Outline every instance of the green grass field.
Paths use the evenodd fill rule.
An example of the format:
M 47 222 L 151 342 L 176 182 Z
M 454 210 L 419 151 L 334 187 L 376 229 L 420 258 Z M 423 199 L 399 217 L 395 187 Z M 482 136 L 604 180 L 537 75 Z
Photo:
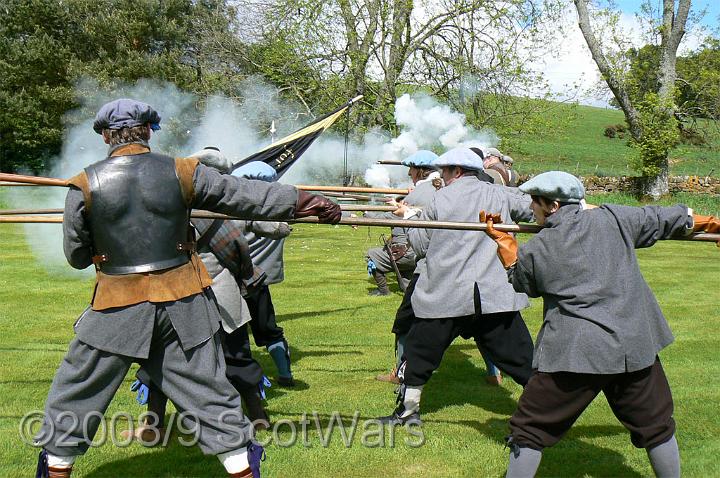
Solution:
M 628 164 L 632 151 L 626 144 L 626 139 L 606 138 L 603 134 L 606 126 L 624 122 L 624 116 L 620 111 L 587 106 L 574 106 L 555 103 L 547 114 L 547 125 L 542 129 L 542 133 L 528 134 L 513 140 L 514 144 L 509 153 L 516 161 L 515 168 L 523 174 L 537 173 L 549 170 L 562 170 L 581 175 L 602 175 L 606 176 L 637 175 Z M 695 175 L 704 176 L 712 173 L 716 178 L 720 172 L 720 129 L 717 124 L 699 121 L 699 124 L 706 133 L 707 143 L 702 146 L 680 145 L 671 151 L 669 159 L 672 175 Z
M 367 297 L 370 288 L 363 257 L 366 249 L 378 245 L 379 229 L 304 225 L 296 228 L 286 246 L 286 282 L 272 288 L 277 314 L 290 342 L 298 386 L 294 389 L 270 388 L 267 405 L 273 421 L 285 421 L 267 449 L 268 458 L 263 468 L 263 477 L 313 476 L 318 477 L 452 477 L 503 476 L 508 453 L 502 442 L 522 388 L 508 380 L 499 389 L 484 384 L 484 364 L 472 341 L 458 340 L 448 351 L 442 365 L 426 387 L 422 403 L 424 446 L 410 447 L 405 440 L 417 442 L 417 438 L 402 428 L 396 430 L 393 448 L 387 428 L 383 438 L 372 423 L 364 430 L 362 421 L 389 413 L 394 407 L 393 386 L 373 380 L 376 374 L 387 371 L 393 363 L 393 338 L 389 331 L 401 296 L 393 281 L 395 294 L 382 298 Z M 41 410 L 55 370 L 72 338 L 72 324 L 89 300 L 92 281 L 48 274 L 33 258 L 20 225 L 0 225 L 0 319 L 0 477 L 23 477 L 33 474 L 38 451 L 22 442 L 18 429 L 21 418 L 31 410 Z M 677 338 L 661 355 L 673 392 L 684 476 L 720 476 L 716 458 L 720 451 L 720 388 L 715 380 L 720 374 L 720 250 L 712 243 L 665 242 L 639 252 L 641 267 Z M 545 452 L 538 476 L 647 476 L 653 474 L 643 451 L 633 448 L 627 434 L 600 396 L 560 444 Z M 198 449 L 181 447 L 174 435 L 166 448 L 145 448 L 135 443 L 124 449 L 107 444 L 91 450 L 75 467 L 77 477 L 223 476 L 223 469 L 214 457 L 203 456 Z M 360 424 L 349 448 L 337 429 L 325 447 L 311 417 L 315 410 L 323 427 L 334 412 L 339 412 L 348 426 L 357 411 Z M 124 410 L 136 417 L 142 411 L 128 389 L 134 377 L 131 371 L 107 412 L 106 418 Z M 533 336 L 541 325 L 542 303 L 536 299 L 524 314 Z M 306 413 L 311 418 L 305 445 L 301 433 L 293 446 L 289 422 L 297 424 Z M 271 377 L 275 371 L 264 349 L 253 350 Z M 695 207 L 720 209 L 717 199 L 699 198 Z M 273 438 L 271 433 L 261 432 L 260 439 Z M 598 204 L 605 198 L 590 198 Z M 360 443 L 364 432 L 367 446 Z M 693 204 L 695 197 L 682 199 Z

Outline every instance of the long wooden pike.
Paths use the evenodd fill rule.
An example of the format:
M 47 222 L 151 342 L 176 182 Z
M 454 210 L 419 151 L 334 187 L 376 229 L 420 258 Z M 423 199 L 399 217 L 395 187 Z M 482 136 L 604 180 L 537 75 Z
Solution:
M 380 188 L 358 187 L 328 186 L 314 185 L 295 185 L 296 188 L 302 190 L 324 192 L 322 191 L 336 192 L 359 193 L 394 194 L 406 195 L 409 191 L 406 189 Z M 5 173 L 0 173 L 0 181 L 38 185 L 39 186 L 68 186 L 67 180 L 35 176 L 30 176 Z
M 64 210 L 60 208 L 47 208 L 43 209 L 0 209 L 0 216 L 13 216 L 18 215 L 22 216 L 43 215 L 49 214 L 54 215 L 63 214 Z M 342 211 L 371 211 L 390 212 L 395 211 L 398 207 L 381 205 L 351 205 L 341 204 L 340 207 Z M 198 214 L 206 212 L 201 210 L 194 210 L 193 214 L 198 213 Z
M 42 186 L 68 186 L 68 182 L 62 179 L 33 176 L 22 175 L 6 173 L 0 173 L 0 181 L 4 181 Z
M 438 229 L 474 231 L 484 231 L 488 226 L 484 223 L 412 220 L 394 220 L 367 218 L 342 218 L 339 225 L 382 227 L 392 227 Z M 33 215 L 29 216 L 0 216 L 0 223 L 62 223 L 62 217 Z M 500 231 L 518 233 L 538 233 L 543 226 L 526 224 L 515 225 L 497 224 L 493 227 Z M 720 242 L 720 233 L 694 233 L 688 236 L 670 239 L 672 240 L 702 241 L 709 242 Z M 191 217 L 210 219 L 250 219 L 231 216 L 205 211 L 194 211 Z M 303 223 L 318 224 L 320 220 L 316 217 L 308 217 L 288 220 L 284 222 L 293 223 Z
M 364 187 L 340 186 L 301 185 L 295 185 L 296 188 L 301 190 L 323 192 L 327 191 L 334 192 L 366 193 L 406 195 L 410 192 L 406 189 L 380 188 Z
M 376 199 L 372 197 L 367 195 L 352 194 L 342 193 L 328 192 L 324 192 L 324 195 L 328 197 L 332 197 L 340 199 L 352 200 L 363 201 L 371 201 Z

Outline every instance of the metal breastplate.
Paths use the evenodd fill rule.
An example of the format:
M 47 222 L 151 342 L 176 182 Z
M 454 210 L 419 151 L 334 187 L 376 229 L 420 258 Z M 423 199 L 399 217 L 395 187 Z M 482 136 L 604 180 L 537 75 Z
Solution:
M 152 153 L 138 155 L 111 157 L 86 168 L 92 202 L 89 215 L 89 220 L 97 266 L 103 273 L 117 275 L 163 270 L 189 262 L 187 247 L 189 224 L 189 212 L 182 193 L 172 157 Z

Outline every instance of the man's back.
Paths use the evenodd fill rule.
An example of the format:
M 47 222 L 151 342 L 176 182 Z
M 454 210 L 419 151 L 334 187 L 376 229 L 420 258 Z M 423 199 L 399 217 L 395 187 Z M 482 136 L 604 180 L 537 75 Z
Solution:
M 539 336 L 534 366 L 545 372 L 566 371 L 581 373 L 619 373 L 641 369 L 652 365 L 658 351 L 672 342 L 672 335 L 656 300 L 641 274 L 635 252 L 635 248 L 651 246 L 658 239 L 684 229 L 687 219 L 687 208 L 680 206 L 669 208 L 646 207 L 639 208 L 609 205 L 584 211 L 579 206 L 564 206 L 546 220 L 546 228 L 521 247 L 513 280 L 516 290 L 522 290 L 533 296 L 543 296 L 545 305 L 545 322 Z
M 426 262 L 418 271 L 420 276 L 412 298 L 416 316 L 423 318 L 438 317 L 458 317 L 476 313 L 474 288 L 478 285 L 481 313 L 490 313 L 519 310 L 528 306 L 527 297 L 523 294 L 517 294 L 507 282 L 505 271 L 496 256 L 497 245 L 484 234 L 472 231 L 438 230 L 424 230 L 414 229 L 409 232 L 411 243 L 417 254 L 426 256 Z M 423 214 L 422 219 L 445 221 L 478 222 L 479 210 L 498 211 L 504 218 L 527 221 L 532 219 L 528 197 L 509 191 L 505 188 L 480 181 L 475 176 L 463 176 L 435 193 L 433 201 Z
M 86 168 L 89 187 L 90 206 L 87 210 L 95 254 L 103 259 L 98 264 L 101 271 L 107 274 L 124 274 L 162 270 L 188 262 L 190 254 L 177 246 L 188 242 L 188 204 L 182 193 L 173 158 L 153 153 L 110 157 Z

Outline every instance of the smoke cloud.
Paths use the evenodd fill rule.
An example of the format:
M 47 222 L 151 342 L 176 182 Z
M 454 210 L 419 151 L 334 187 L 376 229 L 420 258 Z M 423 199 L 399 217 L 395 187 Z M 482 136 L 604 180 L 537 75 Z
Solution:
M 207 146 L 216 146 L 235 163 L 309 122 L 299 106 L 280 100 L 276 89 L 257 78 L 248 78 L 241 87 L 247 96 L 241 103 L 218 95 L 203 100 L 170 84 L 144 81 L 106 91 L 93 81 L 82 81 L 76 87 L 80 107 L 64 117 L 66 133 L 61 154 L 46 174 L 53 177 L 70 178 L 107 155 L 107 147 L 91 127 L 95 113 L 103 104 L 116 98 L 127 97 L 144 101 L 157 109 L 162 118 L 160 131 L 153 134 L 150 143 L 153 150 L 176 156 L 188 155 Z M 497 144 L 498 138 L 491 130 L 476 131 L 465 123 L 465 116 L 427 96 L 403 95 L 396 102 L 396 121 L 400 134 L 393 138 L 386 131 L 376 130 L 367 133 L 360 142 L 346 141 L 343 135 L 329 131 L 320 136 L 280 180 L 286 184 L 338 184 L 342 182 L 346 166 L 353 183 L 361 179 L 374 187 L 406 187 L 409 183 L 406 167 L 377 165 L 378 160 L 401 160 L 420 149 L 430 149 L 440 154 L 446 150 L 460 145 L 485 147 Z M 52 273 L 76 273 L 67 266 L 62 247 L 62 228 L 57 225 L 25 224 L 26 237 L 39 263 Z M 64 205 L 65 188 L 40 187 L 36 188 L 9 188 L 8 197 L 13 208 L 60 208 Z M 343 131 L 345 119 L 341 118 L 334 129 Z M 273 120 L 278 131 L 271 138 L 270 127 Z M 91 267 L 80 273 L 89 275 L 94 272 Z

